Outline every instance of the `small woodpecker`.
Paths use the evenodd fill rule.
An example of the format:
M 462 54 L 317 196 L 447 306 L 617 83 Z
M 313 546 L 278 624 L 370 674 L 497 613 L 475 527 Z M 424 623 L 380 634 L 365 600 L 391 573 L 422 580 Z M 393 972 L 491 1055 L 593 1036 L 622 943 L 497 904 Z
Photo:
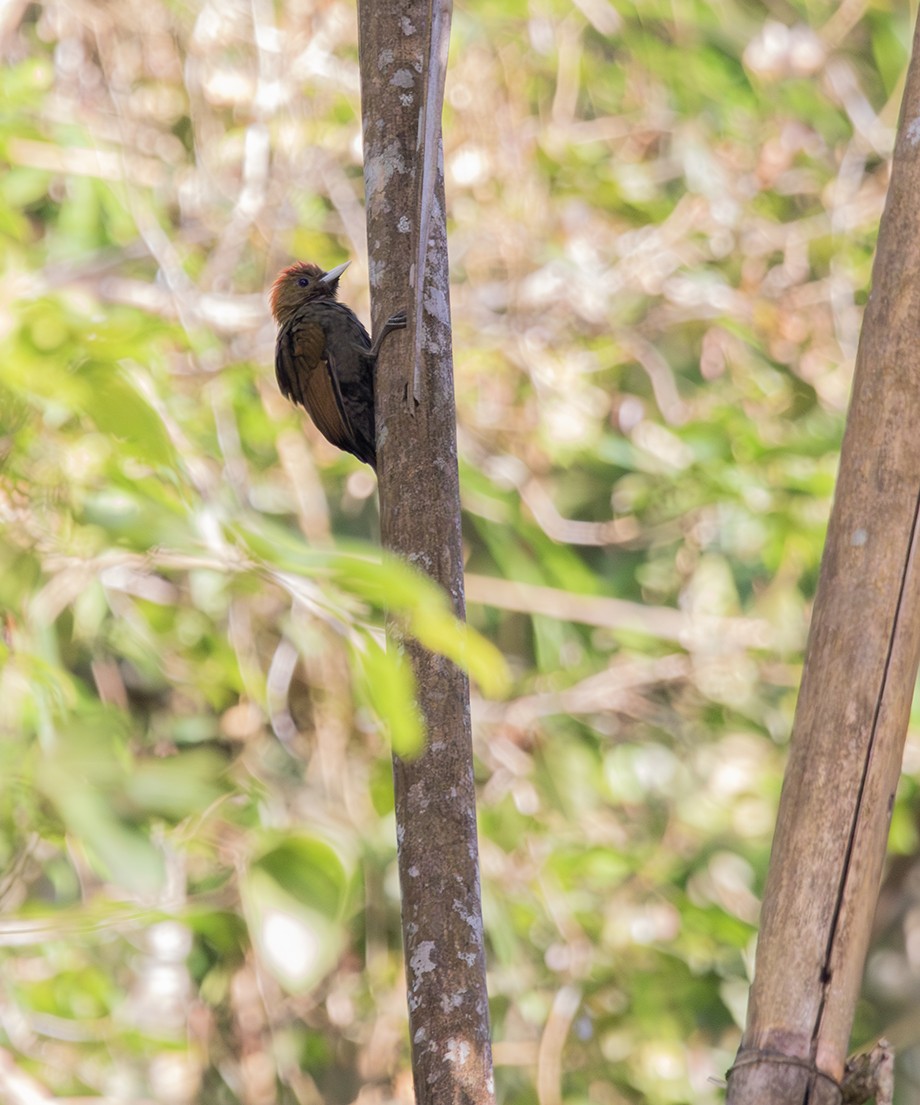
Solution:
M 376 468 L 374 389 L 374 367 L 381 344 L 389 332 L 406 327 L 405 311 L 390 317 L 373 343 L 354 311 L 337 300 L 339 279 L 350 261 L 325 272 L 313 263 L 299 262 L 282 271 L 273 284 L 270 299 L 272 313 L 278 325 L 275 358 L 276 377 L 281 391 L 287 398 L 305 408 L 324 437 L 333 444 Z

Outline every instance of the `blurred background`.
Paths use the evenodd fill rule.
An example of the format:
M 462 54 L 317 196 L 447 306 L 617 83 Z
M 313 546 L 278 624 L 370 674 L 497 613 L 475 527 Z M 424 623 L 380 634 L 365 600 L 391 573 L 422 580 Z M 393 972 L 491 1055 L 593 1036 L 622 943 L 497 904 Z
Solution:
M 300 258 L 330 266 L 351 257 L 342 297 L 368 320 L 356 10 L 342 1 L 9 0 L 0 7 L 0 290 L 0 651 L 0 1100 L 363 1105 L 411 1101 L 388 740 L 404 737 L 407 693 L 379 646 L 383 591 L 410 618 L 426 597 L 378 555 L 375 478 L 331 446 L 277 393 L 266 291 L 278 268 Z M 473 695 L 482 863 L 499 1103 L 521 1105 L 715 1102 L 740 1038 L 761 892 L 911 37 L 914 8 L 898 1 L 470 0 L 455 12 L 444 126 L 462 487 L 471 623 L 504 653 L 512 678 L 503 696 Z M 891 836 L 891 852 L 853 1045 L 887 1030 L 900 1046 L 899 1100 L 913 1100 L 920 1084 L 919 730 L 913 722 Z

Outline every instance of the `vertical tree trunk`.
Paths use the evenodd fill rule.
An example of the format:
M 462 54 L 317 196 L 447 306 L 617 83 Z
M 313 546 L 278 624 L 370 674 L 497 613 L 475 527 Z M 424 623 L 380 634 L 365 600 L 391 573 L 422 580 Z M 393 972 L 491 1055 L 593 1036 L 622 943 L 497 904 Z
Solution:
M 730 1105 L 793 1105 L 840 1102 L 839 1088 L 869 939 L 920 652 L 920 564 L 916 555 L 920 485 L 920 58 L 915 34 L 887 203 L 881 223 L 871 296 L 865 313 L 834 504 L 829 527 L 767 882 L 747 1025 L 739 1055 L 728 1079 Z
M 375 333 L 390 314 L 408 308 L 409 330 L 389 337 L 379 357 L 376 386 L 378 470 L 383 544 L 440 582 L 451 595 L 456 615 L 465 617 L 443 175 L 440 141 L 442 78 L 437 67 L 444 64 L 449 7 L 437 9 L 417 0 L 358 0 L 365 175 L 372 310 Z M 415 672 L 428 741 L 425 753 L 413 762 L 394 761 L 397 827 L 415 1095 L 420 1105 L 486 1105 L 494 1099 L 479 880 L 468 680 L 455 665 L 409 641 L 404 645 Z M 413 350 L 418 352 L 418 369 L 412 371 Z

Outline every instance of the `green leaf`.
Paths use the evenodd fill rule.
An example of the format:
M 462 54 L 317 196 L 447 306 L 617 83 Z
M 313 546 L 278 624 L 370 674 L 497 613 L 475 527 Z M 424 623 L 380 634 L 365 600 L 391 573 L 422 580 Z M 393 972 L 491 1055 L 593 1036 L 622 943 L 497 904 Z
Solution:
M 345 591 L 396 618 L 405 632 L 414 637 L 424 646 L 449 658 L 476 680 L 486 695 L 499 697 L 506 693 L 510 683 L 509 671 L 501 652 L 483 636 L 454 616 L 446 594 L 435 582 L 396 557 L 379 550 L 344 551 L 311 549 L 297 535 L 266 522 L 258 526 L 234 527 L 231 531 L 255 556 L 285 571 L 302 572 L 313 579 L 329 579 Z
M 242 887 L 244 908 L 253 942 L 264 964 L 289 991 L 298 992 L 310 989 L 332 968 L 341 953 L 345 937 L 340 921 L 347 899 L 348 876 L 340 855 L 325 841 L 317 837 L 301 835 L 287 837 L 264 853 L 249 866 Z
M 360 674 L 359 691 L 366 702 L 383 723 L 394 752 L 403 757 L 411 758 L 422 750 L 425 737 L 424 723 L 417 706 L 415 681 L 408 659 L 392 644 L 385 649 L 372 636 L 366 636 L 362 643 L 363 647 L 352 648 L 353 664 Z
M 349 878 L 341 855 L 324 838 L 306 834 L 292 834 L 281 837 L 254 860 L 250 870 L 260 870 L 272 878 L 285 893 L 305 907 L 320 912 L 329 918 L 338 918 L 343 912 Z
M 99 429 L 115 438 L 133 455 L 155 465 L 174 465 L 177 461 L 175 450 L 160 417 L 137 389 L 126 370 L 122 366 L 88 361 L 79 368 L 79 375 L 87 383 L 89 391 L 85 405 L 86 412 L 93 420 Z
M 125 783 L 125 795 L 139 809 L 159 814 L 171 819 L 179 820 L 208 806 L 225 791 L 221 781 L 226 768 L 224 758 L 212 749 L 193 749 L 170 757 L 145 760 L 135 764 Z
M 103 792 L 94 789 L 85 782 L 75 787 L 70 779 L 70 790 L 65 788 L 62 777 L 50 788 L 59 812 L 68 829 L 86 846 L 100 873 L 120 886 L 145 896 L 157 893 L 166 877 L 163 857 L 140 828 L 113 815 Z
M 485 696 L 500 698 L 508 692 L 510 684 L 510 673 L 506 662 L 499 649 L 473 628 L 459 621 L 447 609 L 434 607 L 419 607 L 409 613 L 406 620 L 406 629 L 424 646 L 450 659 L 475 680 Z
M 385 608 L 402 623 L 404 630 L 427 648 L 452 660 L 478 682 L 486 695 L 499 697 L 507 692 L 510 678 L 505 661 L 499 650 L 476 631 L 455 617 L 450 607 L 446 593 L 428 577 L 393 556 L 385 555 L 380 563 L 375 564 L 366 559 L 345 555 L 336 560 L 337 578 L 342 586 Z

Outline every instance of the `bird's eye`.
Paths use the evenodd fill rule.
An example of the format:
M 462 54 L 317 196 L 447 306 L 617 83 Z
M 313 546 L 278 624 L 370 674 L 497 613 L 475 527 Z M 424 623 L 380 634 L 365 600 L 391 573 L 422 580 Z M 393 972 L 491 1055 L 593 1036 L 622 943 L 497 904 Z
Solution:
M 301 277 L 298 281 L 299 287 L 307 287 L 311 281 L 306 277 Z

